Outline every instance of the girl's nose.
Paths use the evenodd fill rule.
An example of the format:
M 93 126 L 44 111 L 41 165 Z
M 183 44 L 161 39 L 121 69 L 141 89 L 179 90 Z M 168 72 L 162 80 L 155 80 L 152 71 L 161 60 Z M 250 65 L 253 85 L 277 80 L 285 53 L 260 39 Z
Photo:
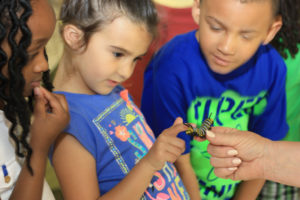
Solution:
M 127 63 L 121 66 L 120 67 L 118 71 L 119 75 L 122 77 L 123 81 L 127 80 L 132 74 L 134 70 L 135 64 L 131 63 Z
M 44 72 L 48 70 L 49 68 L 47 56 L 48 55 L 44 54 L 40 53 L 42 54 L 38 55 L 38 58 L 35 63 L 34 70 L 36 72 Z

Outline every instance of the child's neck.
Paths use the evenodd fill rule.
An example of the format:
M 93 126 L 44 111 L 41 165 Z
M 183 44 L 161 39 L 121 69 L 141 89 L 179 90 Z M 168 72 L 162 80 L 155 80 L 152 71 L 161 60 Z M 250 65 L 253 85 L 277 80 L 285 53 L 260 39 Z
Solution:
M 82 79 L 80 73 L 77 71 L 75 66 L 73 65 L 71 57 L 65 54 L 63 54 L 63 55 L 58 65 L 58 66 L 53 83 L 55 92 L 56 91 L 62 91 L 74 93 L 89 94 L 91 94 L 89 90 L 87 90 L 87 88 L 86 84 Z

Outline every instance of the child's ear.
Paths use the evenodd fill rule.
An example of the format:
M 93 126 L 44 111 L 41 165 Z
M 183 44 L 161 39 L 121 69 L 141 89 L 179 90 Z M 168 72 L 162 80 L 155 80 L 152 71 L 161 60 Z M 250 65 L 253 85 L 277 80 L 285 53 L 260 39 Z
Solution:
M 82 48 L 83 38 L 84 34 L 83 31 L 78 28 L 74 25 L 70 24 L 68 24 L 63 27 L 63 38 L 66 43 L 70 48 L 74 50 L 78 50 L 81 46 Z
M 264 41 L 263 42 L 264 46 L 265 45 L 271 42 L 281 28 L 283 24 L 282 21 L 282 17 L 280 16 L 278 16 L 274 21 L 269 29 L 268 33 Z
M 192 8 L 192 16 L 195 22 L 195 23 L 199 25 L 200 9 L 200 0 L 194 0 L 194 2 Z

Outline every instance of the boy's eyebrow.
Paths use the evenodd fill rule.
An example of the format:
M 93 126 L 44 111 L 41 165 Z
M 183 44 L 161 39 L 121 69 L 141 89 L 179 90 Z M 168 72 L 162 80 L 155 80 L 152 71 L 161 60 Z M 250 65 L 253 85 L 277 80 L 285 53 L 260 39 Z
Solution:
M 249 29 L 244 29 L 246 30 L 242 30 L 241 33 L 253 33 L 257 32 L 257 30 Z
M 205 17 L 209 20 L 212 20 L 224 27 L 226 26 L 222 23 L 222 22 L 215 18 L 211 16 L 210 16 Z M 239 31 L 242 33 L 253 33 L 257 32 L 257 30 L 251 29 L 246 29 Z
M 224 26 L 222 22 L 215 18 L 211 16 L 207 16 L 206 19 L 208 20 L 212 20 L 221 25 Z

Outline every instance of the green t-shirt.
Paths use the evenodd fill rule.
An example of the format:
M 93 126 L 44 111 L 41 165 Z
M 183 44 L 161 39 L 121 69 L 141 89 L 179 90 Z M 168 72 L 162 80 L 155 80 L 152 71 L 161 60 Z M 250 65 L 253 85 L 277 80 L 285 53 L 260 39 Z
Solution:
M 284 60 L 287 66 L 286 90 L 287 104 L 287 120 L 289 127 L 289 131 L 285 138 L 282 140 L 291 141 L 300 141 L 300 94 L 299 96 L 300 90 L 300 44 L 298 44 L 298 48 L 299 50 L 295 58 L 291 58 L 290 53 L 287 59 Z

